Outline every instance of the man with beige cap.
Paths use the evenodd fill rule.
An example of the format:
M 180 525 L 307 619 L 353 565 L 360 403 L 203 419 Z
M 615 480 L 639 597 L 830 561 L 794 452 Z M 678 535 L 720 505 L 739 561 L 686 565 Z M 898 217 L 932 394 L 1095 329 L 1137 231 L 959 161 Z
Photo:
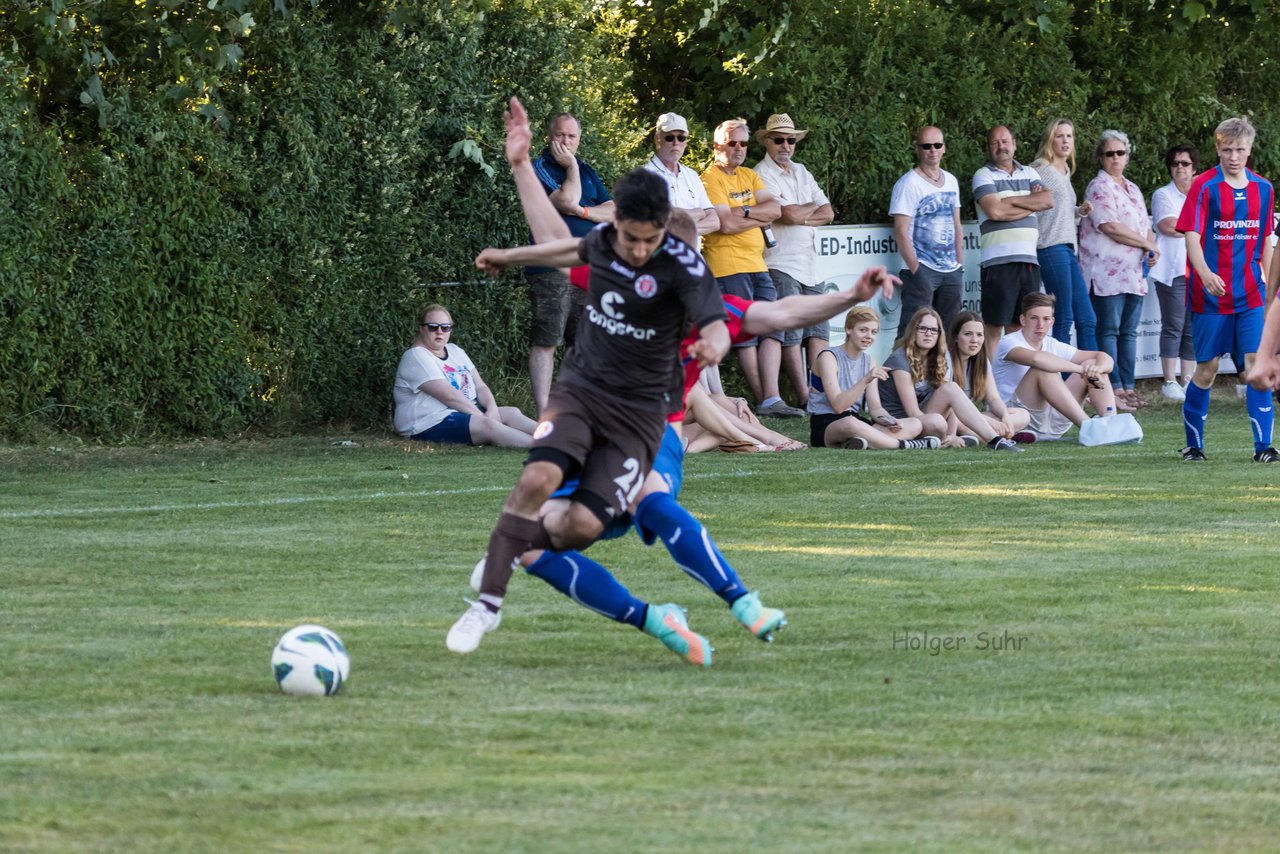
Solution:
M 668 186 L 671 207 L 687 210 L 693 219 L 699 235 L 719 230 L 719 218 L 696 171 L 679 162 L 686 150 L 689 131 L 686 120 L 676 113 L 668 112 L 659 116 L 656 125 L 654 140 L 655 153 L 643 167 L 662 177 Z
M 776 245 L 765 250 L 764 256 L 779 299 L 796 294 L 816 295 L 821 293 L 821 279 L 817 272 L 815 227 L 831 223 L 834 218 L 833 206 L 808 169 L 793 159 L 796 146 L 807 134 L 807 130 L 797 129 L 789 114 L 770 115 L 765 126 L 755 134 L 766 150 L 766 155 L 755 167 L 756 173 L 781 206 L 781 216 L 772 224 Z M 829 342 L 829 330 L 825 321 L 820 324 L 786 332 L 783 341 L 782 370 L 797 393 L 801 409 L 807 404 L 808 385 L 799 346 L 804 341 L 810 365 Z

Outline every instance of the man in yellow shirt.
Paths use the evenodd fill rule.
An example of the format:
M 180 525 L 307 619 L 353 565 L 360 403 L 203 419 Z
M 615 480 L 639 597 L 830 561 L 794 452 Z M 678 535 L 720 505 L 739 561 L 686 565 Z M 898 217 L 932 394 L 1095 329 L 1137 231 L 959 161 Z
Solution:
M 768 228 L 781 216 L 781 205 L 753 170 L 743 165 L 746 158 L 749 133 L 746 121 L 740 118 L 723 122 L 716 128 L 714 139 L 715 161 L 700 177 L 720 220 L 719 230 L 704 235 L 703 253 L 722 292 L 755 301 L 776 301 L 776 290 L 763 256 Z M 783 403 L 778 390 L 782 335 L 778 334 L 734 345 L 740 367 L 757 402 L 758 414 L 782 417 L 803 417 L 805 412 Z

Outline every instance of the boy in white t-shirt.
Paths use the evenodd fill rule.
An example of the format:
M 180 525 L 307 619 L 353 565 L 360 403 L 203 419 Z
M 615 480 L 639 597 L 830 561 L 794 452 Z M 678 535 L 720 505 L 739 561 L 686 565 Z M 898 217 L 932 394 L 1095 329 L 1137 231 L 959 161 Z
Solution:
M 1104 352 L 1080 350 L 1051 336 L 1054 320 L 1054 296 L 1042 293 L 1030 293 L 1022 299 L 1021 330 L 1002 337 L 997 346 L 993 371 L 1001 399 L 1009 406 L 1022 407 L 1032 414 L 1029 429 L 1042 439 L 1058 439 L 1073 424 L 1079 428 L 1088 418 L 1081 404 L 1086 394 L 1098 415 L 1115 414 L 1115 397 L 1108 378 L 1114 362 Z M 1063 379 L 1062 373 L 1073 374 L 1067 379 Z

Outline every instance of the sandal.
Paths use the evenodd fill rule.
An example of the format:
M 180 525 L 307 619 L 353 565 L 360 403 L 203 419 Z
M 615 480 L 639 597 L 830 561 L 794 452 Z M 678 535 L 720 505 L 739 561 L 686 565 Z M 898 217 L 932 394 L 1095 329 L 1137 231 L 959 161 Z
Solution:
M 754 441 L 740 440 L 730 440 L 722 443 L 718 446 L 720 451 L 728 453 L 753 453 L 759 451 L 759 446 Z

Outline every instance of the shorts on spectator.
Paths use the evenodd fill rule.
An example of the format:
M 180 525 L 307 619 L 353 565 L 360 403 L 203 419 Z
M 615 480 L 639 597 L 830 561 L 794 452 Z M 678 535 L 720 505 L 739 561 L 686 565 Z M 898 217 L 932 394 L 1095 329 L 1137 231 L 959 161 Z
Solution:
M 1038 265 L 1022 262 L 1010 262 L 981 268 L 981 314 L 985 324 L 1007 326 L 1019 323 L 1022 299 L 1026 294 L 1041 292 L 1041 281 Z
M 816 296 L 824 293 L 821 287 L 805 285 L 787 273 L 771 268 L 768 272 L 776 287 L 777 300 L 795 295 Z M 783 331 L 783 346 L 795 346 L 810 338 L 829 341 L 830 337 L 828 323 L 824 321 L 816 325 Z
M 754 301 L 777 301 L 777 291 L 773 281 L 767 272 L 733 274 L 715 279 L 722 293 Z M 753 338 L 746 341 L 733 343 L 733 348 L 752 347 L 757 346 L 759 338 Z M 784 336 L 780 331 L 764 337 L 782 342 Z
M 469 427 L 472 415 L 454 411 L 432 427 L 410 437 L 415 440 L 450 444 L 473 445 Z
M 1258 307 L 1227 315 L 1191 313 L 1190 318 L 1196 362 L 1201 363 L 1211 361 L 1225 354 L 1230 354 L 1238 367 L 1242 369 L 1244 354 L 1256 353 L 1259 345 L 1265 314 L 1265 307 Z
M 1027 410 L 1030 415 L 1030 420 L 1027 429 L 1036 435 L 1038 439 L 1051 440 L 1060 438 L 1073 426 L 1073 422 L 1064 415 L 1046 403 L 1042 409 L 1036 409 L 1021 401 L 1015 392 L 1006 403 L 1006 407 L 1019 407 Z
M 530 342 L 533 347 L 556 347 L 565 342 L 565 333 L 569 333 L 570 341 L 586 299 L 586 292 L 570 284 L 569 277 L 557 270 L 527 274 L 532 312 Z
M 809 445 L 813 448 L 825 448 L 825 433 L 830 425 L 844 418 L 853 418 L 858 417 L 853 413 L 847 411 L 842 413 L 810 414 L 810 436 Z

